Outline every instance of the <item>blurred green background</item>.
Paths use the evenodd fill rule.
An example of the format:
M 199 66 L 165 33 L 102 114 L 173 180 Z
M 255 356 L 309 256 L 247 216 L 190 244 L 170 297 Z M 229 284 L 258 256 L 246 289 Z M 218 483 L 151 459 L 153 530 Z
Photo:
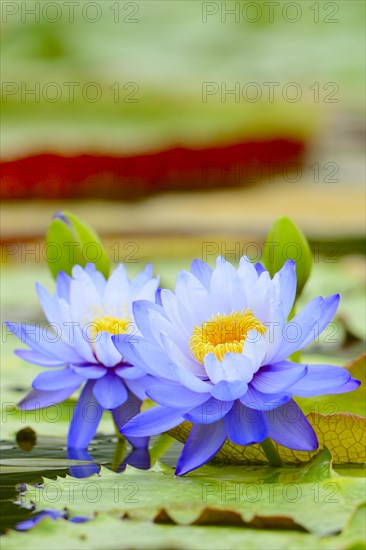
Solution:
M 363 351 L 365 339 L 365 192 L 364 133 L 365 3 L 357 0 L 239 1 L 162 0 L 36 1 L 12 0 L 1 3 L 1 152 L 1 319 L 22 322 L 44 321 L 33 284 L 38 280 L 52 291 L 54 284 L 46 264 L 45 234 L 54 212 L 67 209 L 93 226 L 100 234 L 113 263 L 124 261 L 131 276 L 151 261 L 163 284 L 173 289 L 176 274 L 196 257 L 212 262 L 219 253 L 235 263 L 246 253 L 255 261 L 261 260 L 264 239 L 276 217 L 289 215 L 309 237 L 314 259 L 313 274 L 301 297 L 302 304 L 317 295 L 341 294 L 341 305 L 334 324 L 304 353 L 304 361 L 342 365 Z M 59 423 L 38 423 L 14 410 L 3 425 L 4 479 L 6 499 L 16 499 L 14 483 L 40 480 L 46 469 L 64 475 L 69 464 L 65 459 L 66 413 Z M 1 351 L 1 391 L 3 403 L 15 403 L 26 393 L 39 369 L 14 357 L 15 338 L 3 336 Z M 99 427 L 103 435 L 94 440 L 93 458 L 99 463 L 109 464 L 114 451 L 113 428 L 108 416 Z M 31 453 L 17 442 L 15 435 L 19 428 L 32 425 L 37 432 L 37 443 Z M 7 501 L 3 519 L 7 527 L 14 525 L 25 512 Z M 174 464 L 177 454 L 175 447 L 166 463 Z

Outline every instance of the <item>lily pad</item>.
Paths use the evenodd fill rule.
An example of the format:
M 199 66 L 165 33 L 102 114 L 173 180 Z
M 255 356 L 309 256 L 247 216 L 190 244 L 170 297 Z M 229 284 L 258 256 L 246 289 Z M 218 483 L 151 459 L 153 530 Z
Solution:
M 366 480 L 341 477 L 330 469 L 330 455 L 326 451 L 313 462 L 311 475 L 302 468 L 297 470 L 263 467 L 248 469 L 233 466 L 224 468 L 205 466 L 185 477 L 175 477 L 173 470 L 158 463 L 150 470 L 144 471 L 128 466 L 123 474 L 117 474 L 102 467 L 100 474 L 81 479 L 70 478 L 45 479 L 42 488 L 27 486 L 26 502 L 34 502 L 39 509 L 55 508 L 61 510 L 66 507 L 72 516 L 88 516 L 105 511 L 114 516 L 161 523 L 173 522 L 179 525 L 227 523 L 251 527 L 287 529 L 305 531 L 321 536 L 337 533 L 343 528 L 354 508 L 364 501 Z

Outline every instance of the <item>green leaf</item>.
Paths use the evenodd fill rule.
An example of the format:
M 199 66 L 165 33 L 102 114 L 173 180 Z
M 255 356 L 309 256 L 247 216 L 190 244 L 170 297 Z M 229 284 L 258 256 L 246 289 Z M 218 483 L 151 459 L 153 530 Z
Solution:
M 46 240 L 47 259 L 52 275 L 56 278 L 59 271 L 64 271 L 70 275 L 74 265 L 80 265 L 84 267 L 88 262 L 95 263 L 97 269 L 107 277 L 109 276 L 110 268 L 110 263 L 106 252 L 101 241 L 96 233 L 89 225 L 82 221 L 70 212 L 59 212 L 53 219 L 49 227 Z
M 264 550 L 281 550 L 285 549 L 302 550 L 317 549 L 344 550 L 346 542 L 350 540 L 359 545 L 351 548 L 360 549 L 363 539 L 361 529 L 353 533 L 351 538 L 344 539 L 340 536 L 321 538 L 307 533 L 279 530 L 271 530 L 218 526 L 181 526 L 151 523 L 133 520 L 123 520 L 101 513 L 92 522 L 77 524 L 62 520 L 54 521 L 48 518 L 43 519 L 32 531 L 26 534 L 12 531 L 2 538 L 2 550 L 48 550 L 55 547 L 76 550 L 130 550 L 136 548 L 147 550 L 197 550 L 198 546 L 203 550 L 211 550 L 225 548 L 232 550 Z
M 179 525 L 228 523 L 250 527 L 284 528 L 295 530 L 304 530 L 323 536 L 338 532 L 345 524 L 354 507 L 364 501 L 366 480 L 338 476 L 330 470 L 329 454 L 325 453 L 313 463 L 311 475 L 302 468 L 298 470 L 260 467 L 247 470 L 240 467 L 221 467 L 205 466 L 185 477 L 175 477 L 173 470 L 158 463 L 148 471 L 138 470 L 129 466 L 123 474 L 118 474 L 102 468 L 100 474 L 82 479 L 68 477 L 55 480 L 44 479 L 44 488 L 27 487 L 26 502 L 35 502 L 39 509 L 56 508 L 60 510 L 66 507 L 71 515 L 90 515 L 101 512 L 106 512 L 117 517 L 127 517 L 131 519 L 161 522 L 172 521 Z
M 308 242 L 305 236 L 301 230 L 293 221 L 286 217 L 282 217 L 275 222 L 270 231 L 264 243 L 263 260 L 265 265 L 272 277 L 281 269 L 287 259 L 296 260 L 297 290 L 297 295 L 300 295 L 310 275 L 312 267 L 312 253 Z

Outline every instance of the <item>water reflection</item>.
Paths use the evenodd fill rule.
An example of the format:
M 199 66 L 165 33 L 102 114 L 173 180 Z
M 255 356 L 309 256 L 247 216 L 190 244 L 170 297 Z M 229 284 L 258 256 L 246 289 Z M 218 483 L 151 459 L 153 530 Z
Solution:
M 119 440 L 116 445 L 112 461 L 111 468 L 113 471 L 120 472 L 124 471 L 127 465 L 130 465 L 136 468 L 145 470 L 150 468 L 151 463 L 149 450 L 144 448 L 133 448 L 131 452 L 125 456 L 126 450 L 126 444 L 124 440 Z M 89 452 L 85 449 L 67 449 L 67 459 L 69 460 L 85 462 L 89 462 L 89 464 L 85 464 L 69 465 L 69 471 L 70 475 L 76 478 L 84 478 L 99 473 L 100 467 Z

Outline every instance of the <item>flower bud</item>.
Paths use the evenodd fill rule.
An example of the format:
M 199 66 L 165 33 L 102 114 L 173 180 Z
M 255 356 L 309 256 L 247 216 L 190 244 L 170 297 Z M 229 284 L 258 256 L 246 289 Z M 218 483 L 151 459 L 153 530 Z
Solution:
M 59 271 L 63 271 L 70 275 L 74 265 L 80 265 L 83 267 L 88 263 L 92 263 L 96 265 L 97 270 L 101 272 L 107 278 L 110 271 L 110 263 L 105 250 L 96 232 L 88 225 L 69 212 L 57 212 L 53 218 L 49 227 L 46 238 L 47 260 L 52 275 L 56 278 Z
M 279 271 L 287 260 L 291 259 L 296 262 L 297 288 L 297 296 L 300 295 L 310 275 L 312 267 L 312 253 L 308 242 L 305 236 L 298 226 L 287 217 L 282 217 L 275 222 L 267 236 L 264 244 L 263 261 L 271 276 L 273 277 L 275 273 Z

